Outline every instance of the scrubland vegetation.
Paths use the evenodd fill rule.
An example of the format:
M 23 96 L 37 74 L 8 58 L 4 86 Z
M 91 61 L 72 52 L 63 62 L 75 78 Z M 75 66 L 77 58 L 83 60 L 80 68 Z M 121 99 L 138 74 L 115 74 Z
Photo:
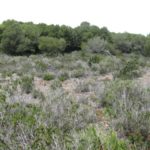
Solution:
M 18 149 L 29 150 L 107 150 L 150 150 L 150 61 L 149 57 L 150 51 L 149 36 L 140 35 L 125 33 L 111 33 L 105 27 L 101 29 L 84 21 L 79 27 L 73 28 L 65 26 L 38 24 L 17 22 L 13 20 L 8 20 L 0 25 L 0 83 L 0 150 L 14 150 Z

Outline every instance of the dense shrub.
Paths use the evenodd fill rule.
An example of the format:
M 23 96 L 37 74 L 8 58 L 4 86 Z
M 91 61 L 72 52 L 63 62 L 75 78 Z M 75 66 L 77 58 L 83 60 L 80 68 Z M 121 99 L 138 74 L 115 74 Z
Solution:
M 132 79 L 136 77 L 139 77 L 140 75 L 140 73 L 138 69 L 139 69 L 139 64 L 137 59 L 135 58 L 133 58 L 133 59 L 129 61 L 126 63 L 125 64 L 123 68 L 119 71 L 118 77 L 122 78 L 123 79 Z
M 45 75 L 44 73 L 43 79 L 46 80 L 53 80 L 55 77 L 55 75 L 50 73 L 46 73 Z
M 79 70 L 74 70 L 71 75 L 71 77 L 77 78 L 84 77 L 85 76 L 85 72 L 84 69 L 77 69 Z
M 3 90 L 0 89 L 0 104 L 5 102 L 6 100 L 6 95 Z
M 110 132 L 110 133 L 106 138 L 106 143 L 104 143 L 104 148 L 108 150 L 124 150 L 131 149 L 126 145 L 128 144 L 124 142 L 126 141 L 120 140 L 118 140 L 118 138 L 115 132 Z
M 107 48 L 107 41 L 104 41 L 106 40 L 99 38 L 101 37 L 95 37 L 93 38 L 88 40 L 88 41 L 83 47 L 83 49 L 91 52 L 96 53 L 109 54 L 109 52 Z
M 31 22 L 24 23 L 22 22 L 18 22 L 14 20 L 8 20 L 0 24 L 0 51 L 13 55 L 25 55 L 41 53 L 47 53 L 50 55 L 56 55 L 63 52 L 71 52 L 76 50 L 80 50 L 82 49 L 97 53 L 103 53 L 108 54 L 110 53 L 116 55 L 123 53 L 139 53 L 149 57 L 149 36 L 145 37 L 144 35 L 127 33 L 112 33 L 105 27 L 100 28 L 87 22 L 82 22 L 79 27 L 74 28 L 64 25 L 61 26 L 57 25 L 36 24 L 34 24 Z
M 4 23 L 4 29 L 1 36 L 1 48 L 3 52 L 14 55 L 23 54 L 29 54 L 38 52 L 38 43 L 39 33 L 38 29 L 35 25 L 31 23 L 32 24 L 27 23 L 21 24 L 19 22 L 13 21 L 9 21 L 9 20 L 5 22 Z
M 45 71 L 48 69 L 48 65 L 43 61 L 42 60 L 39 60 L 35 61 L 36 65 L 35 68 L 43 73 Z
M 42 53 L 46 53 L 50 55 L 57 55 L 59 53 L 64 51 L 66 46 L 66 41 L 63 39 L 59 39 L 51 37 L 40 37 L 39 42 L 39 48 Z
M 2 35 L 1 44 L 1 48 L 3 51 L 4 52 L 10 54 L 16 54 L 21 52 L 22 50 L 23 52 L 23 49 L 19 47 L 22 47 L 22 44 L 24 44 L 24 35 L 22 31 L 21 26 L 17 23 L 15 22 L 13 23 L 8 26 L 7 27 L 3 32 Z M 26 40 L 25 42 L 27 42 Z
M 22 77 L 21 80 L 21 87 L 23 92 L 27 93 L 27 94 L 32 92 L 33 88 L 33 77 L 32 76 L 28 76 L 26 75 Z
M 89 61 L 89 65 L 91 65 L 93 63 L 98 63 L 103 59 L 99 56 L 95 55 L 96 56 L 92 56 Z
M 150 56 L 150 35 L 149 35 L 146 40 L 146 41 L 143 53 L 145 56 Z

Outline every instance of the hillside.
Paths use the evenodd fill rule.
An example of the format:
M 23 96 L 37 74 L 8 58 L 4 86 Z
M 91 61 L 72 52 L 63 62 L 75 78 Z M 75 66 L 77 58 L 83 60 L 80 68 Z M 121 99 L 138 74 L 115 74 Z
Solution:
M 26 56 L 11 56 L 4 54 L 0 54 L 0 149 L 5 150 L 11 149 L 12 150 L 19 149 L 28 150 L 26 149 L 53 150 L 128 150 L 150 150 L 150 59 L 139 54 L 122 54 L 117 56 L 104 54 L 94 53 L 82 51 L 75 51 L 71 53 L 53 57 L 42 54 Z

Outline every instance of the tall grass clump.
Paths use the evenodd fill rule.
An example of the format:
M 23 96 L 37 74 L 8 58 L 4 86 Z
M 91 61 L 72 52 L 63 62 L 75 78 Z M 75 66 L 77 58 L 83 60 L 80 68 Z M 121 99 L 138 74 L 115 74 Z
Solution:
M 21 77 L 21 85 L 22 91 L 28 94 L 32 92 L 33 88 L 33 77 L 28 75 L 23 75 L 25 76 Z

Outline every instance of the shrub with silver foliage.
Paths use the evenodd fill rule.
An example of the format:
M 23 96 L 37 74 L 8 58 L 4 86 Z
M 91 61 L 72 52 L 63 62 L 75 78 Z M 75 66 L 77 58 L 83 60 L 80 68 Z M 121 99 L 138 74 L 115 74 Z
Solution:
M 106 40 L 105 42 L 105 40 L 100 38 L 101 37 L 96 37 L 89 39 L 85 46 L 83 46 L 83 48 L 84 50 L 96 53 L 100 53 L 109 54 L 110 53 L 108 49 L 107 48 L 108 44 Z

